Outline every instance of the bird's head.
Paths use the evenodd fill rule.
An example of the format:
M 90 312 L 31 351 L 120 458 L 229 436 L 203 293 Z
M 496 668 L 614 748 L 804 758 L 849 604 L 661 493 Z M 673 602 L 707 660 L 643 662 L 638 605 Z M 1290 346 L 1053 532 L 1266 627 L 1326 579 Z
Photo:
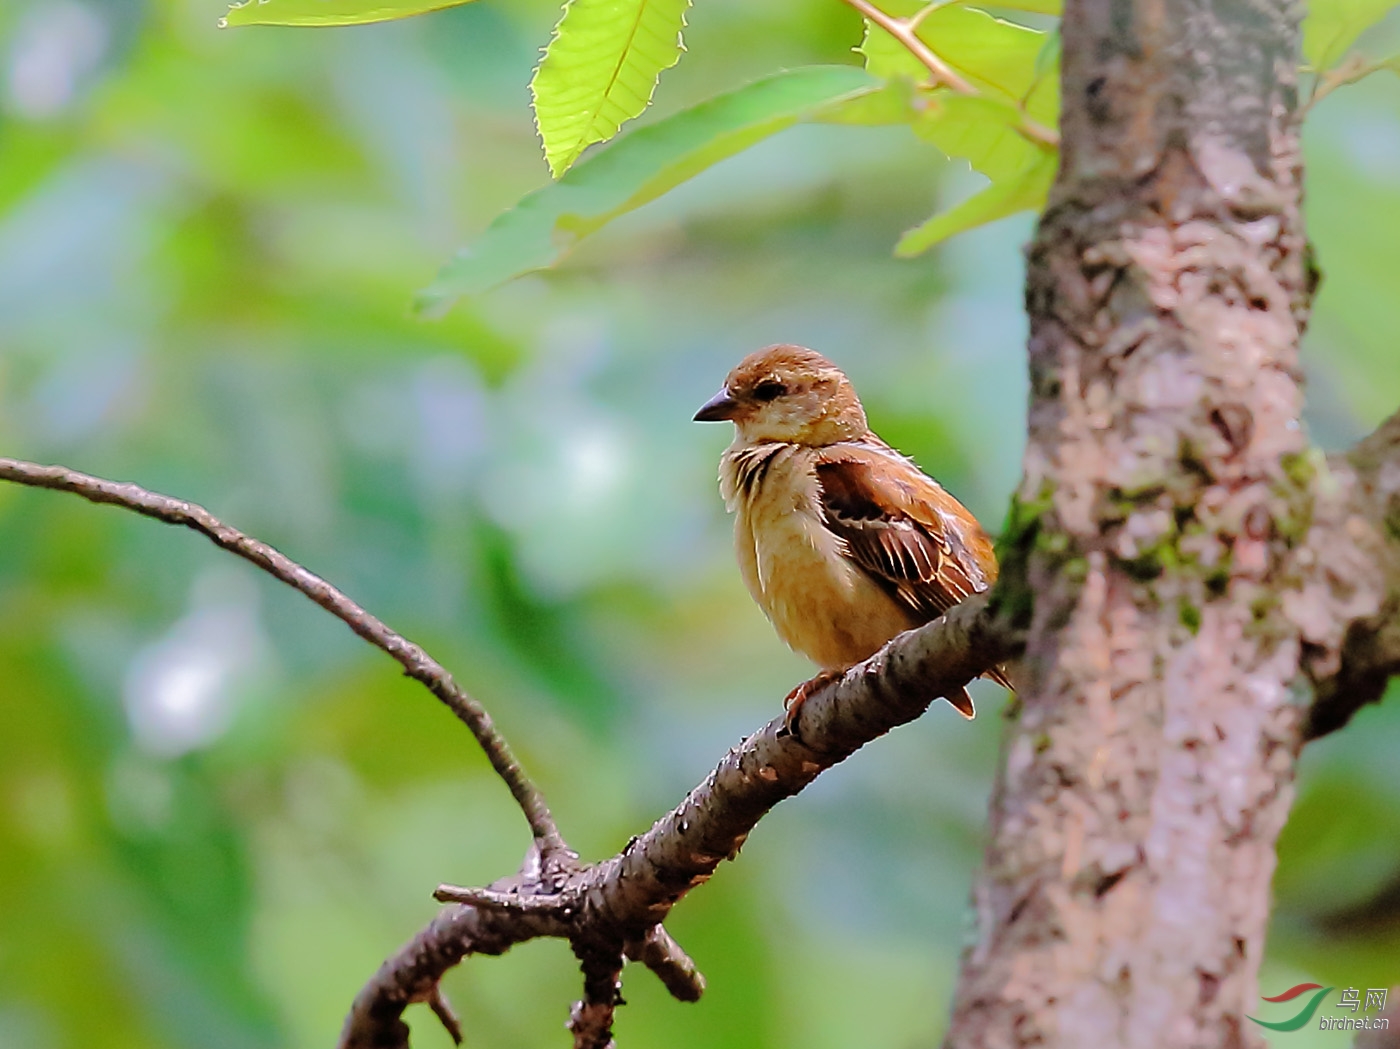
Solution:
M 800 346 L 781 344 L 764 348 L 746 357 L 729 374 L 722 389 L 693 416 L 696 421 L 732 421 L 746 444 L 773 441 L 820 446 L 861 437 L 868 429 L 865 413 L 853 386 L 843 372 L 822 355 Z

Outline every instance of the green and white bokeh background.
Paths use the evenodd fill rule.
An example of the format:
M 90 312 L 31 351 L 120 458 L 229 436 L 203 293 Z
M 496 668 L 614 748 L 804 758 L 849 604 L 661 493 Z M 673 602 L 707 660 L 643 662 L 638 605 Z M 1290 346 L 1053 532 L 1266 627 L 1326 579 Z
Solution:
M 397 24 L 342 30 L 216 30 L 220 5 L 192 0 L 11 0 L 0 6 L 0 452 L 129 480 L 195 500 L 310 566 L 435 653 L 490 708 L 546 791 L 570 840 L 588 859 L 611 853 L 673 804 L 810 669 L 782 648 L 741 588 L 713 476 L 725 433 L 688 420 L 739 356 L 768 341 L 803 341 L 849 369 L 877 427 L 995 526 L 1017 477 L 1025 394 L 1020 286 L 1028 217 L 967 234 L 912 263 L 889 257 L 898 233 L 979 184 L 904 129 L 798 128 L 736 158 L 590 239 L 559 271 L 518 281 L 423 323 L 407 305 L 453 251 L 547 176 L 527 111 L 529 73 L 558 9 L 539 0 L 481 3 Z M 527 840 L 522 820 L 463 730 L 421 689 L 323 613 L 191 535 L 57 494 L 0 486 L 0 1048 L 325 1047 L 363 979 L 433 913 L 437 882 L 482 883 L 516 867 Z M 618 1033 L 623 1046 L 930 1046 L 945 1024 L 996 752 L 1000 690 L 986 687 L 983 718 L 966 725 L 944 705 L 857 756 L 763 822 L 738 859 L 678 909 L 671 926 L 711 981 L 700 1005 L 674 1004 L 646 971 L 629 971 Z M 1380 75 L 1325 99 L 1308 125 L 1309 213 L 1325 279 L 1307 349 L 1313 434 L 1342 448 L 1400 402 L 1400 82 Z M 1390 703 L 1309 750 L 1283 846 L 1264 991 L 1308 981 L 1365 987 L 1400 983 L 1400 908 L 1344 918 L 1400 881 L 1400 705 Z M 709 0 L 692 11 L 686 61 L 662 79 L 657 115 L 787 65 L 850 61 L 860 22 L 839 2 Z M 474 1047 L 556 1046 L 578 982 L 572 956 L 545 941 L 462 966 L 446 982 Z M 420 1047 L 448 1044 L 429 1013 L 410 1014 Z M 1278 1047 L 1341 1046 L 1348 1036 L 1276 1035 Z

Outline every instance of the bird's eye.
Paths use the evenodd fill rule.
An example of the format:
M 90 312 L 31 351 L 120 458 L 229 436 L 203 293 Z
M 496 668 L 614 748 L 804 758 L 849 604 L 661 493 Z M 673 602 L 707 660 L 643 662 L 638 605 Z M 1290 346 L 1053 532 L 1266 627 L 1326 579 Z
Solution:
M 787 387 L 780 381 L 769 379 L 758 383 L 754 388 L 754 396 L 758 401 L 768 402 L 784 395 L 787 391 Z

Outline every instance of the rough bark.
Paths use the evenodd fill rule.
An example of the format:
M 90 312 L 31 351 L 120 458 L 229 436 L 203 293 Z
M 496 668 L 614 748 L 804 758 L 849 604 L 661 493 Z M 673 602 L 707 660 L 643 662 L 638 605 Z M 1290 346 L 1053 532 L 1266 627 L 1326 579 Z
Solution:
M 1282 596 L 1300 590 L 1298 549 L 1306 535 L 1313 501 L 1297 353 L 1313 287 L 1300 210 L 1301 166 L 1295 114 L 1299 8 L 1285 0 L 1069 0 L 1063 21 L 1063 164 L 1029 255 L 1030 373 L 1029 438 L 1005 586 L 1022 590 L 1032 610 L 1021 717 L 1012 728 L 992 814 L 991 840 L 975 892 L 979 944 L 965 957 L 947 1044 L 954 1047 L 1083 1046 L 1219 1047 L 1258 1043 L 1243 1019 L 1255 1002 L 1277 835 L 1286 817 L 1305 710 L 1298 692 L 1306 638 Z
M 1315 698 L 1304 727 L 1306 739 L 1316 738 L 1343 727 L 1362 706 L 1380 700 L 1391 676 L 1400 672 L 1400 415 L 1399 411 L 1345 455 L 1331 457 L 1313 479 L 1315 502 L 1307 541 L 1299 556 L 1306 574 L 1304 585 L 1289 597 L 1289 609 L 1304 629 L 1304 667 L 1315 686 Z

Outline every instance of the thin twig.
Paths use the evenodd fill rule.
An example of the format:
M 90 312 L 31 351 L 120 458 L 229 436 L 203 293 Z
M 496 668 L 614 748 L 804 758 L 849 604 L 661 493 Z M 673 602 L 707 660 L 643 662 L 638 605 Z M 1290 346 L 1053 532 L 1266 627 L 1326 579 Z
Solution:
M 427 653 L 355 603 L 340 590 L 275 549 L 225 524 L 200 505 L 149 491 L 135 484 L 110 481 L 65 468 L 0 457 L 0 480 L 72 493 L 95 503 L 116 505 L 170 524 L 188 527 L 289 585 L 348 625 L 355 633 L 396 660 L 410 676 L 424 685 L 468 727 L 524 813 L 547 866 L 567 867 L 573 862 L 541 792 L 527 775 L 483 706 L 457 685 L 449 673 Z
M 443 975 L 472 954 L 499 955 L 517 943 L 534 936 L 532 920 L 456 905 L 443 908 L 426 927 L 384 962 L 356 996 L 346 1018 L 336 1049 L 409 1049 L 409 1028 L 400 1017 L 409 1004 L 416 1002 L 433 1002 Z M 493 886 L 502 890 L 519 880 L 518 876 L 502 879 Z
M 1361 53 L 1351 53 L 1336 67 L 1316 74 L 1310 97 L 1299 109 L 1294 121 L 1301 123 L 1308 115 L 1316 104 L 1337 88 L 1354 83 L 1374 73 L 1394 66 L 1394 58 L 1374 62 Z
M 499 891 L 487 888 L 465 887 L 442 884 L 433 892 L 433 897 L 440 902 L 458 903 L 485 909 L 512 913 L 568 916 L 568 901 L 562 897 L 536 894 Z
M 621 949 L 607 944 L 594 944 L 575 941 L 573 946 L 584 976 L 584 998 L 573 1005 L 568 1027 L 574 1038 L 574 1049 L 613 1049 L 612 1028 L 617 1004 L 621 1004 L 620 979 L 624 958 Z
M 881 10 L 868 0 L 844 0 L 864 17 L 887 32 L 899 42 L 928 69 L 937 83 L 947 87 L 959 94 L 974 96 L 978 94 L 977 89 L 960 76 L 918 37 L 914 26 L 902 19 L 892 16 Z
M 455 1044 L 461 1045 L 463 1041 L 463 1034 L 460 1022 L 450 1004 L 442 993 L 440 987 L 435 987 L 428 998 L 428 1004 L 431 1010 L 442 1024 Z
M 629 960 L 641 962 L 650 969 L 678 1001 L 697 1002 L 705 991 L 706 981 L 693 961 L 661 924 L 657 924 L 651 928 L 641 940 L 628 942 L 624 951 Z
M 1020 122 L 1017 127 L 1017 131 L 1027 138 L 1041 145 L 1051 148 L 1058 149 L 1061 140 L 1058 132 L 1043 125 L 1022 113 Z

